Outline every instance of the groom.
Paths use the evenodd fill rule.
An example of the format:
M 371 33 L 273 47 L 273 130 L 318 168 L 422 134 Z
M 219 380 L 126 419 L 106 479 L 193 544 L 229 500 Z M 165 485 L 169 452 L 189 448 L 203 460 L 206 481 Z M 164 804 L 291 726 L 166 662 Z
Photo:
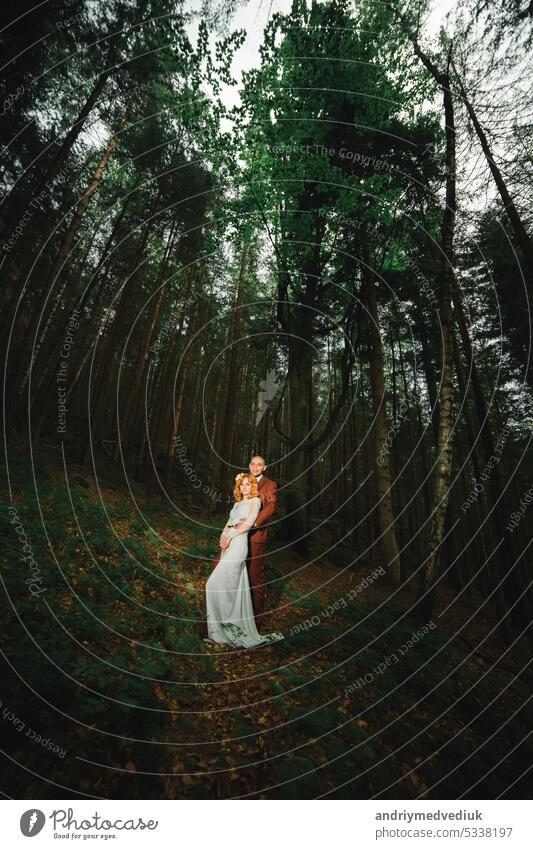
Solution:
M 264 620 L 265 594 L 264 571 L 264 564 L 268 529 L 267 524 L 274 512 L 276 504 L 277 484 L 265 476 L 266 464 L 265 460 L 260 454 L 252 457 L 249 463 L 249 471 L 257 479 L 259 495 L 261 502 L 261 508 L 253 527 L 249 532 L 249 557 L 247 561 L 247 566 L 256 626 L 258 630 L 262 627 Z M 223 551 L 229 544 L 229 541 L 221 535 L 220 544 Z M 234 526 L 238 527 L 245 519 L 241 519 Z

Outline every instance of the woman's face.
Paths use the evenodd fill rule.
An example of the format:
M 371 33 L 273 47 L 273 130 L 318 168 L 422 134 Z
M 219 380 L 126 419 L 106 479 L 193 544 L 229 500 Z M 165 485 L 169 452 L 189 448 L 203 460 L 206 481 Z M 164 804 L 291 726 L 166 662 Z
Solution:
M 244 498 L 246 498 L 249 496 L 251 489 L 251 482 L 246 478 L 244 479 L 243 479 L 240 485 L 240 490 Z

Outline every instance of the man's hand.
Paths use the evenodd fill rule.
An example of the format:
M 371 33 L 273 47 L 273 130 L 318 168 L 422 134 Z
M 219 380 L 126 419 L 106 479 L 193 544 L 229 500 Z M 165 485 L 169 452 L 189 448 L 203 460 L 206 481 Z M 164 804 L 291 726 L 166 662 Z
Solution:
M 238 529 L 245 521 L 245 519 L 244 518 L 241 518 L 234 524 L 234 528 Z

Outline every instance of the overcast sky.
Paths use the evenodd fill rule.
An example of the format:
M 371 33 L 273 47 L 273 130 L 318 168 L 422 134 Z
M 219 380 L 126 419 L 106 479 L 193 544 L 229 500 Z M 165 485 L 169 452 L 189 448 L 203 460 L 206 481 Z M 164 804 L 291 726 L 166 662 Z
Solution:
M 239 80 L 241 72 L 259 64 L 259 47 L 262 41 L 262 34 L 269 19 L 274 12 L 289 12 L 293 0 L 249 0 L 251 1 L 239 8 L 231 20 L 230 29 L 244 29 L 247 33 L 246 41 L 236 55 L 233 65 L 234 72 Z M 457 0 L 433 0 L 424 30 L 429 35 L 436 35 L 447 13 L 457 5 Z
M 275 12 L 289 12 L 293 0 L 250 0 L 237 9 L 227 26 L 227 32 L 242 28 L 247 34 L 244 45 L 236 52 L 232 66 L 233 74 L 240 84 L 242 72 L 260 64 L 259 48 L 262 42 L 264 29 L 268 21 Z M 446 16 L 455 9 L 459 9 L 464 0 L 430 0 L 429 12 L 423 26 L 423 41 L 425 45 L 437 36 L 442 25 L 446 23 Z M 486 172 L 484 161 L 475 145 L 470 149 L 470 144 L 468 149 L 460 151 L 460 166 L 469 173 L 470 185 L 477 184 L 477 179 Z M 475 208 L 479 208 L 479 204 L 486 203 L 494 191 L 493 181 L 482 180 L 482 192 L 469 199 Z M 222 99 L 229 108 L 239 102 L 239 86 L 228 86 L 222 85 Z M 188 8 L 200 12 L 202 0 L 190 0 Z M 194 40 L 196 24 L 191 29 L 191 36 Z M 225 119 L 222 125 L 222 129 L 229 129 Z

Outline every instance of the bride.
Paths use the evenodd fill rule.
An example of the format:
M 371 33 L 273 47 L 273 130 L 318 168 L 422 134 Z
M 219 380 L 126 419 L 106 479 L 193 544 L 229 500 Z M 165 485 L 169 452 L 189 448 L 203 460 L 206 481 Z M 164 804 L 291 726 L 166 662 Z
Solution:
M 235 501 L 222 535 L 231 542 L 221 553 L 220 560 L 206 583 L 207 626 L 209 639 L 218 643 L 225 643 L 235 647 L 253 647 L 283 639 L 283 635 L 278 632 L 263 636 L 258 633 L 255 622 L 246 563 L 248 548 L 248 532 L 253 525 L 261 507 L 257 482 L 253 474 L 241 473 L 236 476 L 234 490 Z

